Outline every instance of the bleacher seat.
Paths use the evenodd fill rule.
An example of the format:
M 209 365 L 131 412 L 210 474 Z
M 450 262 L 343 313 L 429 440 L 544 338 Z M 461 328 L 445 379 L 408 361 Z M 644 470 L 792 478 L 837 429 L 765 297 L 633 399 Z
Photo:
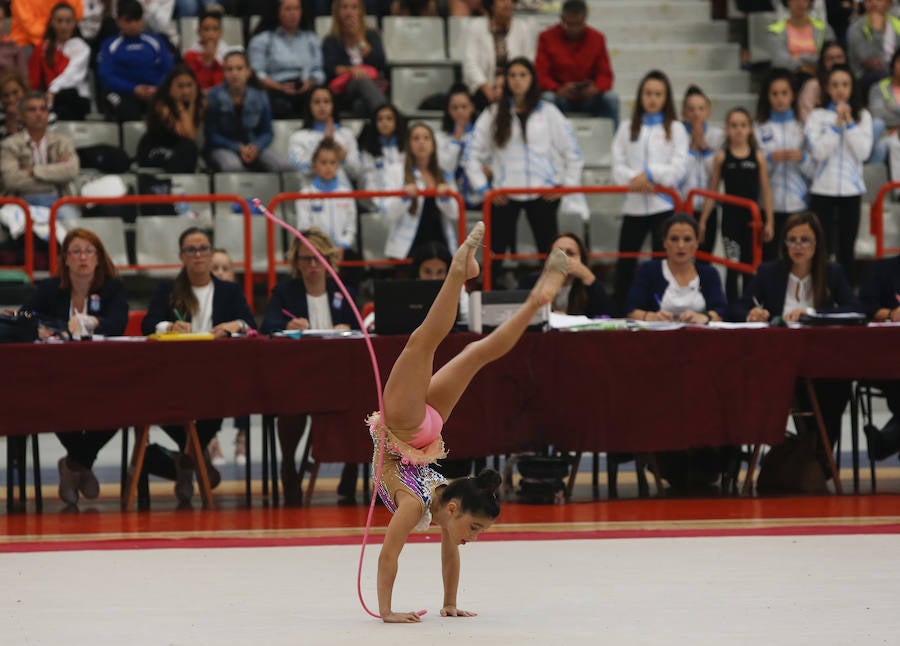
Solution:
M 253 198 L 259 198 L 265 205 L 281 191 L 280 176 L 274 173 L 242 173 L 217 173 L 213 175 L 213 189 L 216 194 L 233 193 L 244 197 L 249 201 Z M 216 246 L 227 249 L 236 263 L 244 261 L 244 234 L 243 213 L 233 213 L 231 204 L 222 202 L 215 205 L 215 216 L 213 220 L 214 241 Z M 266 268 L 267 261 L 266 244 L 266 217 L 255 215 L 252 219 L 252 253 L 254 271 L 260 271 Z M 281 234 L 276 232 L 276 259 L 281 259 Z
M 315 31 L 317 36 L 321 40 L 330 35 L 332 22 L 332 19 L 330 15 L 324 16 L 317 16 L 315 20 Z M 370 29 L 378 30 L 378 24 L 377 17 L 373 15 L 366 15 L 365 22 Z
M 58 121 L 51 126 L 53 131 L 66 135 L 72 139 L 76 148 L 105 144 L 116 146 L 120 145 L 119 129 L 117 123 L 107 122 L 85 121 Z
M 391 72 L 392 101 L 402 113 L 409 114 L 417 111 L 419 105 L 423 99 L 433 94 L 444 92 L 452 85 L 455 79 L 453 69 L 449 67 L 392 67 Z
M 120 266 L 129 264 L 127 250 L 124 220 L 118 217 L 91 217 L 70 220 L 70 228 L 82 227 L 95 233 L 100 239 L 114 265 Z
M 213 192 L 217 194 L 232 193 L 244 197 L 249 202 L 254 198 L 258 198 L 266 205 L 281 189 L 279 174 L 272 173 L 235 172 L 237 173 L 215 173 L 212 177 Z M 224 202 L 218 202 L 213 209 L 216 216 L 222 213 L 233 213 L 232 204 Z
M 359 218 L 359 242 L 361 249 L 362 258 L 367 261 L 385 259 L 385 248 L 390 230 L 390 223 L 384 214 L 376 211 L 361 214 Z
M 245 43 L 242 19 L 236 16 L 223 16 L 222 25 L 222 39 L 228 46 L 235 47 L 244 47 Z M 198 17 L 181 17 L 179 21 L 180 43 L 180 50 L 182 54 L 192 47 L 198 40 Z
M 599 118 L 570 117 L 570 122 L 574 131 L 586 167 L 611 167 L 611 149 L 614 133 L 613 121 L 611 119 Z
M 449 60 L 460 61 L 463 56 L 464 37 L 465 31 L 469 22 L 479 21 L 485 22 L 487 18 L 481 17 L 466 17 L 452 16 L 447 19 L 447 52 Z
M 387 60 L 392 64 L 418 64 L 447 61 L 443 18 L 437 17 L 421 17 L 387 16 L 383 18 L 383 41 Z
M 611 193 L 609 194 L 586 194 L 590 215 L 588 226 L 588 232 L 589 250 L 596 253 L 617 251 L 618 245 L 618 238 L 621 225 L 621 211 L 625 194 Z M 603 186 L 609 184 L 610 180 L 608 171 L 603 169 L 589 169 L 584 170 L 582 176 L 582 185 L 589 186 Z
M 146 131 L 146 122 L 142 121 L 128 121 L 121 124 L 121 144 L 123 149 L 131 160 L 136 158 L 138 145 L 141 138 Z
M 193 221 L 187 218 L 167 216 L 141 216 L 136 219 L 136 254 L 138 264 L 145 265 L 174 264 L 180 264 L 178 239 L 183 230 L 195 225 Z M 172 271 L 150 271 L 151 274 L 165 274 L 172 275 Z
M 169 174 L 163 173 L 158 175 L 161 178 L 167 178 L 171 180 L 171 195 L 209 194 L 211 186 L 209 176 L 204 173 L 190 174 Z M 208 202 L 191 202 L 189 205 L 191 210 L 202 220 L 204 224 L 210 224 L 212 216 L 212 203 Z
M 271 145 L 272 149 L 286 156 L 288 155 L 288 142 L 291 135 L 298 130 L 303 128 L 304 121 L 301 119 L 281 119 L 272 121 L 273 133 L 273 141 Z

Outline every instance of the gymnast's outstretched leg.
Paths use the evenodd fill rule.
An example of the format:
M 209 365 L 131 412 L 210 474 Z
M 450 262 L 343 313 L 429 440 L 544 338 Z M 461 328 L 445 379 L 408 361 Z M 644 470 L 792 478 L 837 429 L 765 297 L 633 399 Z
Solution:
M 466 346 L 460 353 L 441 368 L 431 379 L 426 396 L 427 404 L 434 408 L 445 422 L 476 373 L 487 364 L 501 357 L 511 350 L 521 337 L 529 323 L 540 308 L 551 302 L 562 285 L 568 271 L 568 258 L 561 250 L 555 249 L 548 257 L 541 275 L 525 302 L 515 313 L 487 336 Z
M 460 293 L 465 281 L 478 275 L 480 269 L 474 257 L 484 235 L 484 225 L 480 221 L 455 253 L 442 286 L 424 321 L 410 336 L 404 349 L 394 364 L 383 394 L 384 404 L 383 419 L 388 428 L 401 429 L 414 429 L 424 420 L 429 385 L 432 378 L 434 353 L 451 329 L 456 319 Z

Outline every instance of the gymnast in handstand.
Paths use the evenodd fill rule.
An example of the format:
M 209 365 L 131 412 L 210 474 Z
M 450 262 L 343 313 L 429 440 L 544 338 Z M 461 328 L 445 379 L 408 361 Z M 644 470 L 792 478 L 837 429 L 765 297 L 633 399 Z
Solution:
M 497 491 L 502 479 L 494 469 L 484 469 L 479 475 L 449 482 L 431 468 L 431 464 L 446 456 L 440 430 L 473 377 L 482 367 L 506 354 L 516 344 L 539 309 L 552 301 L 567 275 L 568 258 L 561 250 L 554 250 L 547 259 L 542 275 L 521 308 L 487 336 L 468 345 L 436 373 L 432 375 L 434 352 L 450 331 L 455 321 L 460 291 L 465 281 L 478 275 L 480 269 L 474 257 L 484 233 L 483 223 L 479 223 L 455 253 L 445 280 L 423 323 L 412 334 L 393 367 L 384 391 L 382 414 L 373 413 L 368 420 L 377 455 L 380 434 L 383 430 L 386 441 L 380 482 L 376 483 L 378 494 L 393 516 L 388 526 L 378 563 L 377 585 L 380 616 L 386 623 L 411 623 L 421 621 L 419 614 L 412 612 L 395 613 L 392 609 L 392 591 L 398 568 L 398 558 L 409 534 L 414 530 L 424 531 L 432 522 L 441 527 L 441 549 L 444 592 L 441 616 L 468 617 L 476 614 L 457 607 L 457 593 L 459 577 L 459 546 L 475 540 L 500 514 Z

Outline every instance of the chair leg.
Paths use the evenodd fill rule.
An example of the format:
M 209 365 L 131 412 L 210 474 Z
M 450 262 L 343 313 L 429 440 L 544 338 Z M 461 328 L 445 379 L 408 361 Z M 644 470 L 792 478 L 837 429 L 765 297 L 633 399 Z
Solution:
M 867 413 L 867 423 L 871 424 L 873 422 L 872 415 L 872 389 L 867 387 L 866 391 Z M 875 461 L 870 458 L 869 461 L 870 471 L 871 491 L 874 495 L 876 488 Z
M 812 405 L 813 411 L 821 440 L 825 449 L 827 457 L 832 474 L 836 494 L 842 494 L 842 489 L 839 471 L 835 462 L 833 449 L 826 430 L 812 380 L 804 378 L 808 396 Z
M 270 437 L 270 425 L 274 425 L 275 421 L 275 417 L 271 415 L 263 415 L 262 448 L 262 493 L 263 497 L 268 497 L 269 493 L 269 485 L 268 452 L 268 445 Z M 273 479 L 276 473 L 273 473 Z
M 571 499 L 582 457 L 582 452 L 576 452 L 572 458 L 571 456 L 571 461 L 570 472 L 565 491 L 565 496 L 566 500 Z
M 368 462 L 363 463 L 363 501 L 367 506 L 371 501 L 370 497 L 371 481 L 371 464 Z
M 6 442 L 6 466 L 7 488 L 7 513 L 13 513 L 15 507 L 14 500 L 14 481 L 15 455 L 14 444 L 17 438 L 10 436 Z
M 200 443 L 195 422 L 192 420 L 187 423 L 186 428 L 186 453 L 192 457 L 194 461 L 196 470 L 198 485 L 200 491 L 202 503 L 205 509 L 213 509 L 215 506 L 205 458 Z
M 251 451 L 251 442 L 250 425 L 249 422 L 246 431 L 245 454 L 246 463 L 245 468 L 245 501 L 247 508 L 252 507 L 251 486 L 252 470 Z
M 120 492 L 124 492 L 127 488 L 128 468 L 128 448 L 129 442 L 128 438 L 129 432 L 129 427 L 122 427 L 121 459 L 120 480 Z
M 656 489 L 656 493 L 657 497 L 662 497 L 664 494 L 664 488 L 661 477 L 659 474 L 659 467 L 655 453 L 646 453 L 644 454 L 636 454 L 636 467 L 639 463 L 643 466 L 648 467 L 653 476 Z M 643 471 L 642 467 L 639 471 Z
M 607 453 L 607 472 L 608 494 L 610 500 L 618 498 L 617 486 L 618 464 L 612 457 L 610 453 Z
M 42 502 L 42 492 L 41 479 L 38 434 L 31 435 L 32 444 L 33 479 L 35 494 L 35 507 L 37 512 L 41 512 L 43 507 Z
M 143 466 L 149 437 L 149 426 L 136 427 L 135 445 L 132 453 L 127 486 L 122 492 L 122 506 L 123 510 L 129 509 L 134 502 L 137 496 L 138 484 L 142 477 Z
M 852 385 L 850 401 L 851 429 L 851 442 L 852 458 L 853 480 L 853 487 L 854 493 L 859 493 L 859 416 L 860 412 L 859 407 L 859 399 L 860 395 L 859 388 L 859 383 Z
M 270 426 L 269 451 L 268 457 L 269 461 L 270 471 L 272 475 L 272 480 L 271 484 L 272 490 L 272 502 L 275 507 L 279 506 L 280 502 L 279 495 L 279 478 L 277 474 L 279 473 L 277 466 L 276 433 L 274 418 Z M 266 461 L 266 456 L 264 453 L 263 460 Z
M 599 483 L 599 452 L 592 452 L 592 494 L 594 501 L 599 500 L 600 496 Z
M 27 499 L 26 491 L 27 461 L 27 436 L 23 436 L 17 446 L 18 481 L 19 495 L 19 503 L 23 511 L 26 509 Z

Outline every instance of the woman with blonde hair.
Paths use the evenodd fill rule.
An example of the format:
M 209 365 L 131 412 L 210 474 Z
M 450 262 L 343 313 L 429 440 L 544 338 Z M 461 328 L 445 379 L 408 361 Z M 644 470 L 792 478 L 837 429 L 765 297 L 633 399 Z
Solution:
M 285 330 L 359 329 L 352 309 L 335 281 L 331 279 L 326 269 L 298 238 L 294 238 L 288 254 L 291 270 L 291 278 L 278 284 L 273 290 L 268 303 L 261 328 L 263 333 Z M 282 454 L 281 474 L 286 506 L 299 506 L 302 502 L 302 494 L 295 454 L 306 425 L 307 415 L 279 415 L 278 422 L 278 433 Z M 303 234 L 332 267 L 336 267 L 338 250 L 333 241 L 320 229 L 313 227 Z M 347 464 L 339 491 L 347 503 L 352 501 L 358 467 Z

